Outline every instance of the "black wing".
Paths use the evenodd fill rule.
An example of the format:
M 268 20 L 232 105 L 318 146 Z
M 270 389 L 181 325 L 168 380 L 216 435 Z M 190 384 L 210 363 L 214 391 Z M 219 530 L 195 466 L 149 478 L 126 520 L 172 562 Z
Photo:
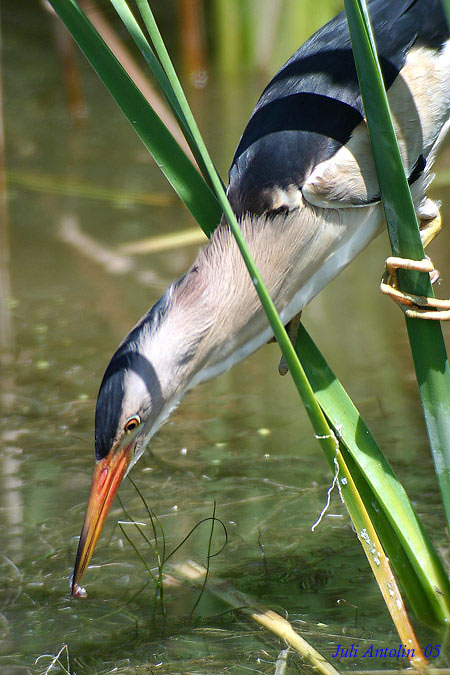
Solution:
M 229 174 L 229 198 L 238 216 L 246 212 L 260 214 L 272 208 L 271 190 L 275 188 L 285 189 L 293 185 L 301 188 L 313 169 L 321 162 L 330 158 L 349 140 L 354 129 L 363 119 L 363 109 L 345 13 L 344 11 L 315 33 L 288 61 L 268 85 L 259 100 L 237 148 Z M 422 45 L 439 51 L 448 37 L 449 33 L 441 0 L 371 0 L 368 4 L 386 87 L 390 87 L 401 70 L 410 47 Z

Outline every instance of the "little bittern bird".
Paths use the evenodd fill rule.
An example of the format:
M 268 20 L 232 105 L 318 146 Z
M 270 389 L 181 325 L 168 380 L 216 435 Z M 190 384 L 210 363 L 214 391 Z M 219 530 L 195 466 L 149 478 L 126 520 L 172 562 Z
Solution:
M 228 196 L 255 260 L 284 323 L 288 324 L 382 229 L 385 223 L 345 15 L 341 13 L 316 33 L 291 57 L 262 93 L 237 148 L 229 174 Z M 81 595 L 80 580 L 87 566 L 109 508 L 121 480 L 141 456 L 151 438 L 191 388 L 228 370 L 270 340 L 272 332 L 226 222 L 222 222 L 187 273 L 173 284 L 124 339 L 110 361 L 101 383 L 96 409 L 95 432 L 96 465 L 72 581 L 72 593 Z M 404 166 L 409 180 L 417 214 L 421 222 L 440 220 L 437 206 L 425 194 L 433 175 L 429 171 L 448 128 L 450 104 L 450 67 L 449 32 L 441 0 L 371 0 L 368 5 Z

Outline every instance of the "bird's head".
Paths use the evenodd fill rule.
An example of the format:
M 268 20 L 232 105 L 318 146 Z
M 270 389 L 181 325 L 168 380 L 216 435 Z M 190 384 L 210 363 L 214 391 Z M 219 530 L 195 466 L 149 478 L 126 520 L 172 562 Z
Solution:
M 104 522 L 114 497 L 123 478 L 142 455 L 149 441 L 179 402 L 188 388 L 197 367 L 199 347 L 211 323 L 211 312 L 200 312 L 198 299 L 203 287 L 198 281 L 200 276 L 195 265 L 189 274 L 173 284 L 127 336 L 114 354 L 105 372 L 98 395 L 95 420 L 95 445 L 96 463 L 85 517 L 80 537 L 71 585 L 72 595 L 79 596 L 86 594 L 80 586 L 81 579 L 89 563 Z
M 80 581 L 88 565 L 108 512 L 122 479 L 143 453 L 150 438 L 160 425 L 165 400 L 162 393 L 159 379 L 152 365 L 139 347 L 139 343 L 129 337 L 113 356 L 103 378 L 97 400 L 95 422 L 95 445 L 96 463 L 85 517 L 78 548 L 74 571 L 71 582 L 72 595 L 79 596 L 86 594 L 80 587 Z

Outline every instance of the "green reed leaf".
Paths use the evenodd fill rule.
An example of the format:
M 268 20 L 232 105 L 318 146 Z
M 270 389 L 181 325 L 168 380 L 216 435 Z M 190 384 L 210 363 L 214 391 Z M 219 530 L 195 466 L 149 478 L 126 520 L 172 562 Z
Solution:
M 209 233 L 220 220 L 220 209 L 214 196 L 158 116 L 122 67 L 74 0 L 51 0 L 52 5 L 69 30 L 107 88 L 177 193 L 205 232 Z
M 413 202 L 401 158 L 379 65 L 365 0 L 345 0 L 346 9 L 363 100 L 389 233 L 393 255 L 418 260 L 425 258 Z M 450 526 L 450 372 L 440 322 L 406 318 L 406 322 L 435 469 L 440 487 L 449 530 Z M 433 292 L 428 274 L 399 270 L 399 280 L 402 291 L 433 297 Z

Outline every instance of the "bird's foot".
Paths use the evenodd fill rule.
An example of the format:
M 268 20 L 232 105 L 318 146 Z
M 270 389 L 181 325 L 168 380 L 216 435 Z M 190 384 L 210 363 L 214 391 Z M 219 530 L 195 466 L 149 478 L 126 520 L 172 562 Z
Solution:
M 289 338 L 293 346 L 294 346 L 297 339 L 300 324 L 301 316 L 301 312 L 299 312 L 285 327 Z M 289 369 L 286 361 L 283 354 L 280 360 L 278 368 L 278 373 L 282 376 L 286 375 Z
M 450 320 L 450 300 L 443 300 L 402 292 L 398 286 L 397 269 L 403 269 L 429 273 L 431 284 L 436 283 L 439 279 L 439 272 L 428 257 L 418 261 L 389 256 L 386 261 L 386 271 L 382 278 L 380 286 L 381 292 L 392 298 L 400 307 L 408 317 L 433 320 Z M 427 247 L 440 231 L 442 227 L 442 222 L 439 210 L 439 204 L 427 198 L 420 206 L 417 212 L 417 216 L 421 222 L 420 231 L 423 247 Z
M 429 258 L 425 258 L 419 261 L 395 257 L 389 257 L 386 261 L 386 271 L 382 279 L 380 286 L 381 292 L 392 298 L 400 307 L 409 318 L 415 318 L 437 320 L 450 320 L 450 300 L 444 300 L 417 295 L 403 292 L 398 287 L 397 269 L 402 269 L 422 272 L 430 275 L 431 284 L 439 280 L 439 271 L 435 269 L 433 264 Z

